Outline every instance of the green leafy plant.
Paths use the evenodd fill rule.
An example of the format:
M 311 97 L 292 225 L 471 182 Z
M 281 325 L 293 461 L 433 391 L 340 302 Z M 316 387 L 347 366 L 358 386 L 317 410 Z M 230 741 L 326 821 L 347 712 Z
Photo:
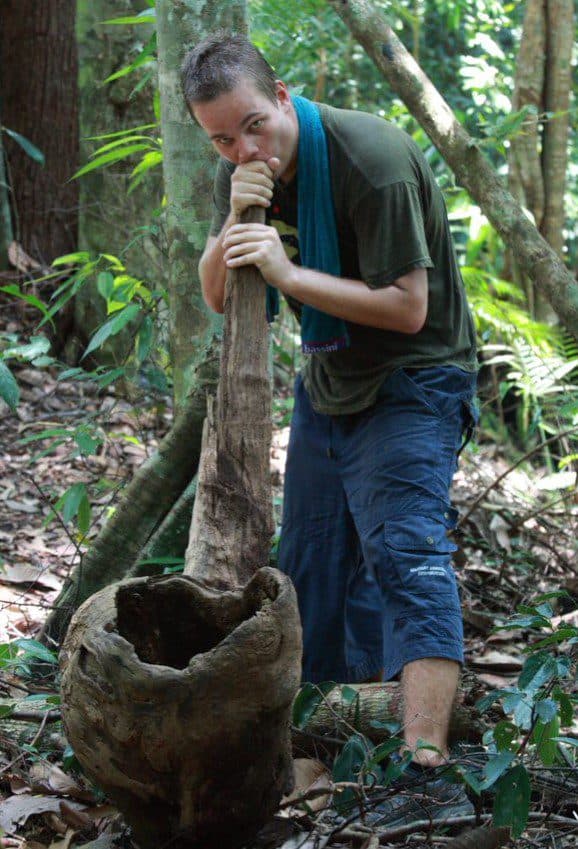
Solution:
M 537 762 L 549 768 L 555 765 L 566 766 L 574 761 L 572 752 L 578 747 L 578 741 L 560 735 L 561 729 L 572 725 L 576 698 L 572 691 L 576 670 L 571 647 L 578 644 L 578 628 L 564 624 L 553 624 L 553 599 L 567 594 L 563 592 L 553 592 L 538 597 L 530 604 L 519 607 L 517 613 L 500 626 L 500 630 L 527 629 L 534 639 L 526 650 L 528 656 L 515 686 L 494 691 L 479 701 L 477 707 L 482 713 L 498 702 L 505 718 L 500 720 L 485 735 L 488 759 L 481 773 L 463 769 L 461 774 L 478 793 L 490 790 L 494 793 L 494 824 L 511 826 L 513 838 L 520 836 L 527 822 L 531 799 L 531 770 Z M 561 651 L 566 645 L 571 652 Z

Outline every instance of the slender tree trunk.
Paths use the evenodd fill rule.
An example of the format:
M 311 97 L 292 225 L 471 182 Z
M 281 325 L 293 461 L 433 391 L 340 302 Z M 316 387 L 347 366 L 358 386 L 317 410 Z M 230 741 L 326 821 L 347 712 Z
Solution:
M 195 362 L 202 358 L 216 331 L 216 320 L 203 302 L 197 268 L 206 240 L 211 214 L 212 187 L 215 158 L 203 132 L 191 119 L 182 96 L 180 80 L 180 69 L 186 52 L 211 32 L 221 28 L 233 31 L 246 31 L 246 0 L 210 1 L 200 5 L 194 0 L 157 0 L 157 26 L 159 50 L 159 86 L 161 97 L 161 120 L 165 154 L 163 164 L 167 201 L 166 218 L 169 254 L 170 330 L 171 355 L 174 374 L 176 403 L 181 403 L 190 387 Z
M 511 140 L 509 159 L 509 187 L 514 197 L 531 211 L 537 228 L 541 227 L 544 210 L 544 186 L 539 149 L 539 137 L 540 115 L 543 109 L 544 65 L 546 53 L 546 40 L 544 0 L 527 0 L 522 36 L 516 64 L 515 88 L 512 97 L 512 111 L 518 111 L 525 106 L 533 106 L 536 114 L 528 117 L 521 133 Z
M 545 72 L 545 111 L 551 116 L 544 126 L 542 159 L 545 193 L 545 213 L 541 228 L 542 234 L 559 256 L 563 254 L 565 210 L 564 205 L 569 135 L 569 101 L 571 85 L 571 64 L 574 39 L 574 9 L 572 0 L 547 0 L 547 19 L 546 23 L 547 43 L 547 58 Z
M 4 141 L 12 190 L 12 206 L 14 235 L 26 252 L 47 265 L 55 257 L 76 249 L 78 233 L 78 184 L 68 181 L 78 160 L 78 103 L 77 82 L 78 68 L 75 29 L 76 0 L 3 0 L 1 12 L 0 47 L 2 98 L 2 121 L 5 126 L 25 137 L 44 153 L 45 159 L 44 167 L 32 160 L 12 138 L 5 136 Z
M 454 172 L 459 183 L 466 188 L 510 248 L 525 273 L 533 280 L 552 306 L 569 331 L 578 338 L 578 285 L 555 252 L 543 238 L 505 187 L 502 180 L 486 158 L 476 142 L 459 123 L 450 108 L 418 65 L 408 53 L 381 13 L 367 0 L 329 0 L 330 4 L 344 21 L 411 112 L 423 127 Z
M 0 131 L 0 271 L 9 267 L 8 256 L 8 247 L 13 239 L 12 222 L 9 195 L 9 186 L 6 171 L 2 135 Z

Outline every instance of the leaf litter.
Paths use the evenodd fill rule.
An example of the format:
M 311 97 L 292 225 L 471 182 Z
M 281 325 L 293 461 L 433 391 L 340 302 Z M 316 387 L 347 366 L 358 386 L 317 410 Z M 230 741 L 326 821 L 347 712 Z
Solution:
M 157 445 L 170 426 L 170 408 L 140 408 L 107 389 L 104 395 L 85 383 L 59 380 L 50 370 L 16 369 L 23 396 L 16 415 L 0 414 L 0 645 L 36 637 L 67 576 L 77 563 L 85 542 L 72 525 L 53 519 L 54 505 L 63 492 L 81 482 L 88 486 L 93 504 L 93 520 L 87 542 L 94 537 L 114 505 L 117 492 Z M 454 484 L 454 501 L 463 519 L 454 538 L 459 547 L 454 559 L 463 601 L 466 641 L 466 666 L 476 674 L 478 693 L 514 685 L 526 657 L 527 631 L 493 632 L 493 627 L 538 593 L 564 588 L 570 596 L 555 605 L 558 622 L 577 620 L 578 568 L 575 545 L 578 534 L 578 506 L 571 490 L 553 493 L 541 484 L 548 470 L 514 468 L 499 446 L 482 443 L 475 451 L 465 451 Z M 94 849 L 113 849 L 124 829 L 119 813 L 67 765 L 66 743 L 59 726 L 47 723 L 37 744 L 31 747 L 39 725 L 2 718 L 1 704 L 18 698 L 20 709 L 26 699 L 39 695 L 15 667 L 0 678 L 0 826 L 4 831 L 0 846 L 45 849 L 85 846 Z M 326 763 L 300 758 L 296 791 L 283 805 L 282 814 L 255 844 L 269 849 L 326 845 L 327 833 L 320 825 L 326 800 L 331 797 L 332 782 Z M 351 829 L 335 834 L 330 846 L 436 845 L 437 835 L 392 837 Z M 532 823 L 516 845 L 540 846 L 545 835 L 556 829 L 556 847 L 574 847 L 577 831 L 566 804 L 564 823 Z M 103 436 L 94 455 L 83 454 L 71 436 L 51 448 L 52 437 L 31 440 L 46 430 L 72 432 L 87 416 Z M 271 456 L 274 503 L 280 503 L 289 428 L 275 427 Z M 484 844 L 479 834 L 455 843 L 455 847 Z M 534 804 L 542 811 L 548 790 Z M 490 846 L 504 845 L 493 832 Z M 448 837 L 439 836 L 441 847 L 450 845 Z M 34 701 L 26 701 L 26 710 L 34 713 Z

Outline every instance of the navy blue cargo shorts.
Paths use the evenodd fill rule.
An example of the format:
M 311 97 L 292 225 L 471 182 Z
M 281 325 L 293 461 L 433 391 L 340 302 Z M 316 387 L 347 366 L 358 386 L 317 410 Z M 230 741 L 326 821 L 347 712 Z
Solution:
M 384 681 L 396 676 L 409 661 L 432 657 L 463 661 L 462 617 L 451 557 L 455 547 L 446 534 L 455 526 L 457 514 L 449 502 L 449 492 L 464 434 L 472 432 L 476 375 L 448 366 L 412 370 L 399 368 L 384 381 L 375 405 L 357 414 L 332 416 L 314 412 L 301 378 L 297 378 L 295 403 L 287 461 L 282 529 L 279 550 L 279 568 L 292 578 L 298 595 L 304 642 L 303 681 L 360 682 L 384 669 Z

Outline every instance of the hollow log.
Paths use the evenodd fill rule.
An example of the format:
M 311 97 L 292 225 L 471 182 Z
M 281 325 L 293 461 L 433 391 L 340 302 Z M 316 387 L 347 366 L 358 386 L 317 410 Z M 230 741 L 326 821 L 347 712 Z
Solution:
M 281 797 L 292 787 L 290 716 L 301 673 L 301 631 L 295 592 L 289 578 L 267 565 L 273 528 L 269 465 L 271 433 L 271 395 L 263 278 L 255 267 L 230 272 L 227 282 L 221 371 L 216 402 L 209 399 L 184 576 L 136 578 L 106 588 L 84 603 L 73 619 L 62 650 L 63 721 L 69 739 L 84 770 L 118 805 L 142 849 L 168 845 L 175 849 L 235 849 L 252 838 L 277 809 Z M 256 220 L 249 209 L 244 220 Z

